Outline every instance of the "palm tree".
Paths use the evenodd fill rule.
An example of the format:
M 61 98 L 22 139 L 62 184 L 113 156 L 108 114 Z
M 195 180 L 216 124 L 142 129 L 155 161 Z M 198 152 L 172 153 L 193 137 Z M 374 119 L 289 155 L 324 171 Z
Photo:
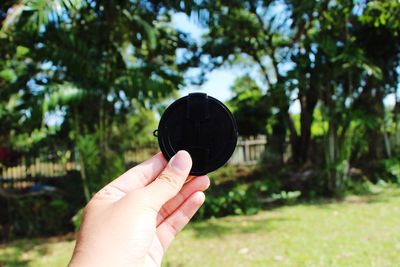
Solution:
M 150 108 L 160 100 L 169 96 L 184 83 L 176 61 L 175 49 L 188 47 L 190 44 L 185 37 L 172 28 L 170 11 L 175 9 L 174 5 L 141 1 L 131 1 L 25 0 L 18 3 L 7 1 L 0 8 L 7 15 L 2 22 L 1 36 L 12 41 L 14 46 L 20 46 L 28 51 L 23 59 L 27 63 L 25 68 L 30 78 L 24 81 L 20 75 L 15 82 L 7 85 L 15 95 L 19 89 L 34 98 L 34 106 L 41 107 L 42 117 L 41 124 L 35 126 L 42 129 L 46 128 L 45 115 L 58 110 L 63 112 L 59 127 L 64 139 L 70 139 L 82 156 L 84 154 L 78 145 L 84 136 L 91 136 L 95 139 L 100 151 L 100 162 L 104 162 L 109 151 L 118 151 L 118 145 L 111 147 L 109 143 L 118 144 L 113 138 L 113 125 L 123 123 L 128 117 L 140 110 L 138 103 L 142 106 Z M 87 172 L 88 168 L 85 159 L 81 159 L 82 165 L 81 178 L 96 176 Z M 93 189 L 86 185 L 85 194 L 88 200 Z

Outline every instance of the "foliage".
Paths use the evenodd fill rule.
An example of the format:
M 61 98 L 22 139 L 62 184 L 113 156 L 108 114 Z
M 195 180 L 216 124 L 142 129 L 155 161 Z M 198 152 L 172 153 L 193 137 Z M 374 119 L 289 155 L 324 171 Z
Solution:
M 301 192 L 300 191 L 296 191 L 290 192 L 282 191 L 279 193 L 275 193 L 271 195 L 271 200 L 274 201 L 283 201 L 287 203 L 291 203 L 301 196 Z
M 85 204 L 85 198 L 82 189 L 82 182 L 78 173 L 73 172 L 69 172 L 68 175 L 60 179 L 40 179 L 36 186 L 53 188 L 48 192 L 33 192 L 27 191 L 20 195 L 13 198 L 0 198 L 0 204 L 3 208 L 0 211 L 0 223 L 1 241 L 23 236 L 46 236 L 69 232 L 73 229 L 71 219 L 74 214 Z
M 114 176 L 123 169 L 123 151 L 149 142 L 149 128 L 154 126 L 154 106 L 160 101 L 174 95 L 175 91 L 184 84 L 182 71 L 185 71 L 185 60 L 176 61 L 176 50 L 192 49 L 193 43 L 188 36 L 175 30 L 171 24 L 171 12 L 181 9 L 179 3 L 153 3 L 145 1 L 96 1 L 92 2 L 78 1 L 27 1 L 16 3 L 8 0 L 0 5 L 2 28 L 0 34 L 0 40 L 2 48 L 1 59 L 0 85 L 2 89 L 0 108 L 0 119 L 4 128 L 1 135 L 2 143 L 15 147 L 23 148 L 24 152 L 36 153 L 34 148 L 41 149 L 50 146 L 48 138 L 53 135 L 53 143 L 60 143 L 65 150 L 78 151 L 82 165 L 82 174 L 87 198 L 105 181 L 103 175 Z
M 315 2 L 293 1 L 243 1 L 239 2 L 215 1 L 202 1 L 198 8 L 207 14 L 202 22 L 210 29 L 205 37 L 205 42 L 201 49 L 205 71 L 224 65 L 234 65 L 245 60 L 258 67 L 258 78 L 263 81 L 262 95 L 249 93 L 254 91 L 253 86 L 249 83 L 242 85 L 243 89 L 237 90 L 238 82 L 232 88 L 235 95 L 232 101 L 238 106 L 247 103 L 239 114 L 239 119 L 248 115 L 248 124 L 254 120 L 265 124 L 265 118 L 270 116 L 272 124 L 267 132 L 271 154 L 275 156 L 277 164 L 282 164 L 286 138 L 290 140 L 291 161 L 300 169 L 312 162 L 324 172 L 325 182 L 321 184 L 327 194 L 341 194 L 349 183 L 348 171 L 351 164 L 357 163 L 355 159 L 373 162 L 384 157 L 393 157 L 392 152 L 399 142 L 390 142 L 391 138 L 399 135 L 398 94 L 398 69 L 400 62 L 399 32 L 397 11 L 400 6 L 397 1 L 333 1 L 328 0 Z M 394 116 L 388 116 L 384 106 L 385 97 L 396 94 L 396 106 L 390 111 Z M 296 115 L 290 114 L 289 108 L 295 99 L 300 105 L 300 114 Z M 260 98 L 264 98 L 262 113 L 256 103 Z M 392 132 L 388 125 L 395 125 L 396 130 Z M 251 130 L 260 129 L 260 125 L 253 125 Z M 242 25 L 246 25 L 242 31 L 236 31 Z M 363 131 L 365 136 L 358 135 L 358 131 Z M 237 102 L 242 98 L 246 98 L 245 102 Z M 249 94 L 243 93 L 247 87 Z M 243 131 L 250 131 L 246 127 Z
M 386 181 L 393 182 L 399 184 L 400 184 L 400 160 L 396 159 L 388 159 L 386 160 L 382 160 L 382 161 L 378 163 L 380 171 L 377 171 L 377 175 L 378 174 L 380 179 Z
M 366 24 L 373 23 L 374 27 L 378 27 L 383 26 L 394 30 L 395 32 L 400 26 L 400 19 L 399 15 L 400 11 L 400 5 L 394 1 L 371 1 L 367 3 L 367 7 L 364 14 L 362 18 L 362 22 Z
M 115 125 L 113 130 L 115 137 L 115 142 L 120 142 L 121 150 L 138 149 L 145 147 L 148 147 L 154 144 L 155 138 L 154 140 L 153 132 L 157 127 L 157 122 L 153 111 L 139 106 L 141 104 L 137 103 L 134 105 L 138 106 L 138 110 L 133 114 L 129 115 L 126 121 L 123 125 Z
M 233 214 L 237 215 L 250 214 L 255 214 L 261 209 L 261 205 L 258 198 L 257 191 L 252 187 L 247 184 L 240 184 L 228 189 L 224 189 L 222 192 L 217 190 L 208 192 L 205 204 L 199 211 L 199 215 L 197 215 L 197 218 L 202 219 L 212 217 L 218 217 L 225 216 Z
M 266 205 L 264 204 L 278 199 L 271 199 L 270 196 L 281 191 L 281 186 L 276 177 L 268 175 L 262 175 L 260 168 L 247 168 L 235 166 L 225 166 L 210 175 L 212 183 L 208 190 L 205 203 L 196 216 L 197 219 L 203 219 L 213 217 L 219 217 L 231 215 L 254 214 L 261 210 Z
M 68 203 L 60 197 L 42 197 L 32 196 L 30 197 L 26 197 L 17 201 L 9 201 L 6 206 L 7 208 L 2 212 L 7 221 L 3 223 L 3 227 L 10 227 L 10 229 L 3 229 L 10 237 L 25 235 L 23 236 L 53 235 L 59 233 L 68 229 L 70 212 Z
M 85 135 L 78 137 L 77 147 L 79 152 L 79 156 L 81 165 L 81 174 L 83 182 L 83 187 L 85 195 L 87 201 L 89 201 L 91 197 L 91 192 L 95 192 L 94 190 L 101 182 L 101 177 L 100 168 L 101 164 L 100 159 L 100 153 L 96 138 L 94 135 Z M 87 181 L 88 177 L 91 177 L 90 181 Z
M 79 231 L 80 227 L 82 223 L 83 215 L 83 208 L 82 208 L 80 209 L 79 209 L 77 213 L 72 217 L 72 222 L 74 226 L 74 229 L 76 232 Z
M 265 134 L 268 114 L 266 99 L 264 97 L 261 89 L 252 78 L 248 76 L 237 78 L 231 88 L 235 95 L 227 104 L 231 107 L 241 136 L 254 136 L 260 134 Z
M 202 69 L 199 81 L 210 71 L 221 66 L 245 65 L 244 75 L 236 80 L 232 87 L 233 97 L 228 103 L 237 119 L 240 134 L 245 136 L 267 134 L 268 148 L 263 158 L 268 178 L 263 174 L 244 182 L 241 176 L 235 181 L 222 182 L 212 191 L 206 207 L 201 211 L 202 217 L 254 213 L 265 199 L 282 200 L 297 196 L 299 189 L 303 197 L 314 194 L 344 196 L 349 190 L 360 192 L 369 187 L 368 181 L 399 181 L 398 174 L 400 143 L 400 98 L 398 90 L 400 58 L 399 2 L 395 1 L 303 1 L 295 0 L 249 1 L 135 1 L 23 0 L 19 1 L 3 1 L 0 5 L 0 142 L 5 148 L 32 155 L 65 153 L 80 160 L 82 184 L 86 200 L 104 184 L 123 171 L 125 151 L 153 143 L 152 131 L 156 128 L 157 112 L 166 101 L 177 96 L 176 91 L 185 85 L 184 73 L 192 67 Z M 199 42 L 192 40 L 189 34 L 180 32 L 172 26 L 172 15 L 177 12 L 185 12 L 207 29 Z M 352 177 L 351 167 L 361 168 L 362 183 Z M 384 99 L 395 96 L 395 107 L 385 106 Z M 299 114 L 291 114 L 290 107 L 295 103 L 299 104 Z M 226 169 L 219 174 L 236 177 L 234 170 Z M 307 186 L 294 188 L 303 181 Z

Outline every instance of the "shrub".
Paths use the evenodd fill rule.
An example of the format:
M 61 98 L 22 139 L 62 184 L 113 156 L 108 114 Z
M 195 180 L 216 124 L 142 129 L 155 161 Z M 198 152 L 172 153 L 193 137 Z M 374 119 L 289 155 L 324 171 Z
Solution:
M 393 182 L 400 184 L 400 160 L 393 158 L 392 159 L 388 159 L 380 161 L 378 164 L 379 167 L 378 176 L 381 180 Z
M 207 193 L 207 197 L 205 203 L 196 216 L 197 219 L 203 219 L 213 217 L 220 217 L 230 215 L 256 214 L 262 207 L 262 196 L 269 190 L 265 182 L 253 182 L 247 183 L 239 182 L 233 185 L 217 185 L 213 184 Z
M 228 215 L 233 214 L 249 214 L 257 212 L 259 209 L 259 203 L 248 195 L 252 194 L 248 191 L 248 187 L 245 185 L 240 185 L 230 189 L 225 193 L 208 191 L 207 197 L 205 203 L 198 213 L 196 217 L 198 219 L 203 219 L 211 217 L 219 217 Z
M 75 231 L 78 231 L 79 230 L 82 223 L 83 215 L 83 208 L 82 208 L 78 210 L 76 214 L 72 217 L 72 222 L 74 226 Z
M 46 185 L 52 185 L 58 189 L 54 192 L 40 195 L 34 194 L 27 194 L 19 196 L 15 198 L 0 198 L 0 233 L 0 237 L 4 239 L 11 239 L 16 237 L 25 236 L 31 237 L 36 236 L 45 236 L 69 232 L 74 228 L 70 218 L 76 213 L 76 211 L 85 204 L 83 193 L 81 180 L 78 172 L 70 172 L 66 177 L 54 179 L 54 178 L 41 181 Z
M 8 229 L 7 237 L 26 236 L 49 235 L 57 234 L 61 232 L 65 232 L 68 228 L 69 223 L 68 212 L 69 208 L 67 203 L 61 198 L 57 196 L 29 196 L 22 198 L 9 200 L 5 214 L 7 219 L 4 224 Z

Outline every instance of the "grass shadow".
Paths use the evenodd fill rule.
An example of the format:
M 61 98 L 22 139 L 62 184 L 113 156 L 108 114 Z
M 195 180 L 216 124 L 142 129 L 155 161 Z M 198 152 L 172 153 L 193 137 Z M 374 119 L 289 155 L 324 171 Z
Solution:
M 391 201 L 395 198 L 400 198 L 400 191 L 398 187 L 380 189 L 377 191 L 366 192 L 362 194 L 353 195 L 349 195 L 342 198 L 320 199 L 316 199 L 307 201 L 299 202 L 299 204 L 316 206 L 323 208 L 330 208 L 330 205 L 335 204 L 366 204 L 383 203 Z
M 0 247 L 0 267 L 19 267 L 28 266 L 29 260 L 24 257 L 25 252 L 33 249 L 40 244 L 40 241 L 36 239 L 24 239 L 20 240 L 14 241 L 9 244 L 10 245 L 4 244 Z
M 269 211 L 279 209 L 284 207 L 299 206 L 297 205 L 314 206 L 320 208 L 327 209 L 331 209 L 336 204 L 366 204 L 383 203 L 388 202 L 396 198 L 400 198 L 400 187 L 392 186 L 393 187 L 373 189 L 372 191 L 366 192 L 359 194 L 354 194 L 346 196 L 334 198 L 323 198 L 301 199 L 293 200 L 289 202 L 279 202 L 269 203 L 264 206 L 263 211 Z
M 55 243 L 66 240 L 70 240 L 74 239 L 74 234 L 68 234 L 66 235 L 48 238 L 42 238 L 22 239 L 13 241 L 6 243 L 0 245 L 0 267 L 20 267 L 29 266 L 30 260 L 26 253 L 34 251 L 40 256 L 46 256 L 49 252 L 49 244 Z
M 276 222 L 287 221 L 291 219 L 285 218 L 266 218 L 264 217 L 260 218 L 255 215 L 254 216 L 248 217 L 244 220 L 239 220 L 238 221 L 239 217 L 231 217 L 219 218 L 218 221 L 212 219 L 207 221 L 193 224 L 189 227 L 195 232 L 195 237 L 199 238 L 222 237 L 227 235 L 247 233 L 256 233 L 262 231 L 273 231 L 276 227 Z
M 190 227 L 194 232 L 196 238 L 202 238 L 223 237 L 227 235 L 245 233 L 256 233 L 262 231 L 272 231 L 277 227 L 277 223 L 296 219 L 293 218 L 279 217 L 279 212 L 273 216 L 267 215 L 260 216 L 256 215 L 252 216 L 246 216 L 245 220 L 242 216 L 230 216 L 216 219 L 210 219 L 206 221 L 194 223 Z M 400 198 L 400 188 L 396 187 L 392 188 L 386 188 L 357 195 L 352 195 L 341 198 L 326 198 L 292 201 L 289 203 L 283 203 L 264 206 L 263 211 L 272 211 L 287 207 L 293 207 L 301 205 L 306 206 L 311 206 L 322 209 L 328 210 L 338 208 L 334 205 L 341 204 L 348 204 L 352 205 L 380 203 L 392 201 L 395 198 Z

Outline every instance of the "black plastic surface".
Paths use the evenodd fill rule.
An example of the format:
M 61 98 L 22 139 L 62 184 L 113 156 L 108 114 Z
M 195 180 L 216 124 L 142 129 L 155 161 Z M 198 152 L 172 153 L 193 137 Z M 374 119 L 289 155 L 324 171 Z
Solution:
M 180 150 L 184 150 L 188 151 L 192 158 L 193 164 L 190 175 L 203 175 L 217 169 L 226 163 L 229 159 L 234 151 L 237 141 L 237 127 L 233 116 L 227 107 L 220 101 L 203 93 L 193 93 L 177 100 L 169 106 L 163 114 L 160 120 L 157 132 L 158 140 L 160 148 L 165 157 L 169 160 Z

